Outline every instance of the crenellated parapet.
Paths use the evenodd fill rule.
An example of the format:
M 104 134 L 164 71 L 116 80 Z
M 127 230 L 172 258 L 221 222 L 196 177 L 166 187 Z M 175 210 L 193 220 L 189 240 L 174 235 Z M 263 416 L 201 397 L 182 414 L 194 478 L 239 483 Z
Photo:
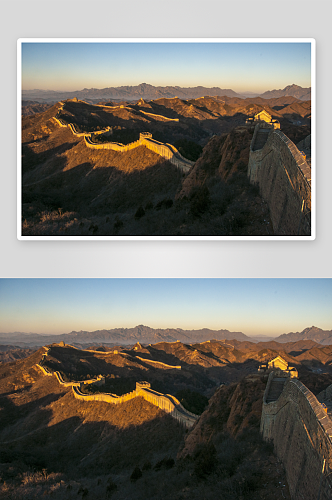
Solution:
M 292 499 L 297 500 L 303 499 L 310 500 L 317 500 L 320 488 L 320 500 L 327 500 L 332 498 L 332 476 L 328 474 L 332 471 L 332 422 L 317 399 L 307 387 L 297 379 L 287 377 L 283 378 L 272 372 L 269 376 L 263 400 L 261 423 L 261 432 L 264 440 L 273 442 L 275 452 L 283 463 L 285 468 L 288 483 Z M 278 384 L 283 386 L 280 395 L 277 389 Z
M 104 134 L 111 131 L 111 127 L 107 127 L 99 131 L 91 132 L 78 132 L 74 123 L 65 123 L 61 118 L 61 112 L 65 103 L 61 102 L 61 106 L 53 120 L 61 127 L 68 127 L 75 136 L 80 137 L 84 137 L 85 144 L 88 148 L 95 149 L 104 149 L 113 150 L 121 153 L 129 151 L 141 146 L 144 146 L 171 162 L 171 163 L 184 172 L 187 173 L 195 163 L 183 157 L 177 149 L 173 145 L 166 143 L 162 143 L 153 139 L 151 133 L 147 132 L 140 133 L 140 139 L 127 145 L 121 143 L 113 142 L 97 143 L 93 141 L 93 136 L 96 135 Z M 140 110 L 142 113 L 156 117 L 165 121 L 178 121 L 178 119 L 173 119 L 158 115 L 154 115 Z M 122 108 L 125 106 L 115 106 Z M 98 106 L 105 107 L 100 105 Z
M 292 141 L 281 131 L 274 129 L 263 123 L 256 125 L 250 147 L 250 153 L 248 167 L 248 176 L 251 183 L 259 186 L 261 195 L 268 204 L 275 235 L 283 235 L 295 236 L 302 235 L 307 236 L 311 235 L 311 166 L 307 163 L 305 158 Z
M 65 387 L 71 387 L 74 397 L 82 401 L 96 401 L 114 404 L 121 404 L 137 397 L 142 397 L 147 401 L 157 406 L 177 420 L 186 427 L 190 427 L 194 425 L 199 416 L 192 413 L 185 409 L 178 400 L 172 395 L 160 393 L 151 389 L 150 383 L 143 381 L 136 383 L 136 389 L 129 393 L 120 396 L 110 393 L 103 393 L 87 394 L 82 391 L 83 387 L 88 384 L 100 385 L 105 384 L 105 377 L 100 375 L 94 379 L 71 382 L 65 382 L 60 372 L 58 371 L 53 372 L 43 365 L 47 355 L 47 351 L 43 356 L 39 364 L 35 365 L 47 376 L 55 376 L 59 384 Z
M 67 387 L 71 387 L 75 386 L 79 387 L 85 384 L 93 384 L 98 386 L 105 384 L 105 377 L 99 374 L 96 378 L 87 380 L 66 382 L 59 371 L 52 371 L 45 365 L 45 361 L 51 348 L 45 347 L 45 351 L 42 357 L 40 362 L 35 365 L 42 371 L 44 375 L 49 376 L 55 376 L 60 385 Z M 62 341 L 59 345 L 63 346 L 65 345 Z M 73 346 L 67 345 L 67 347 L 71 347 L 77 349 Z
M 184 426 L 189 427 L 193 426 L 199 416 L 192 413 L 185 409 L 178 400 L 174 396 L 167 394 L 163 394 L 156 391 L 152 390 L 148 382 L 136 382 L 136 390 L 121 396 L 109 393 L 86 394 L 82 392 L 81 388 L 72 385 L 72 390 L 75 398 L 85 401 L 100 401 L 113 404 L 121 404 L 136 397 L 142 397 L 147 401 L 163 410 L 184 425 Z
M 84 138 L 86 146 L 93 149 L 110 149 L 119 152 L 127 152 L 140 146 L 144 146 L 166 159 L 183 171 L 188 172 L 195 163 L 183 157 L 177 149 L 173 145 L 166 143 L 162 143 L 153 139 L 151 133 L 141 133 L 139 140 L 126 145 L 114 142 L 100 143 L 95 143 L 91 137 L 86 135 Z

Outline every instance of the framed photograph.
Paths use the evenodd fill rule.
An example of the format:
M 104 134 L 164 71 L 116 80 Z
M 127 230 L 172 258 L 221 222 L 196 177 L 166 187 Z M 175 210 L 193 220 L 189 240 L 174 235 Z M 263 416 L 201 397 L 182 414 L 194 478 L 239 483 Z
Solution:
M 18 76 L 17 87 L 17 179 L 17 237 L 21 240 L 53 239 L 128 240 L 268 239 L 315 240 L 315 39 L 206 39 L 20 39 L 17 43 Z
M 331 500 L 332 482 L 332 327 L 331 322 L 332 279 L 269 278 L 197 278 L 117 278 L 0 278 L 0 383 L 1 419 L 0 434 L 1 468 L 0 497 L 4 499 L 89 500 L 137 500 L 210 499 L 227 500 L 280 499 Z

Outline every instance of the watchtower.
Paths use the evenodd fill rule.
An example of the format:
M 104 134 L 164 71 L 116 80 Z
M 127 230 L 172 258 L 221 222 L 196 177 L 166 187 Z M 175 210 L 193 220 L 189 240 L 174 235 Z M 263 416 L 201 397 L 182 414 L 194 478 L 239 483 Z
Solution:
M 148 138 L 152 139 L 152 133 L 147 132 L 143 132 L 141 133 L 140 134 L 140 140 L 146 139 L 150 139 Z
M 149 389 L 151 388 L 151 384 L 149 382 L 143 381 L 139 381 L 141 382 L 136 382 L 136 393 L 137 393 L 142 389 Z

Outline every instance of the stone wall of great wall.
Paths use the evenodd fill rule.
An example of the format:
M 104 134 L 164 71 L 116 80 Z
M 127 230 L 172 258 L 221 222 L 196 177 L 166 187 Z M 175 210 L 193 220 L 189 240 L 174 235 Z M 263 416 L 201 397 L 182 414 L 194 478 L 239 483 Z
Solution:
M 163 394 L 155 391 L 150 388 L 150 384 L 143 382 L 136 383 L 136 390 L 121 396 L 109 393 L 105 393 L 87 394 L 82 391 L 84 385 L 88 384 L 101 385 L 105 383 L 105 377 L 100 375 L 94 379 L 71 382 L 65 382 L 58 371 L 53 372 L 43 365 L 48 354 L 49 348 L 45 348 L 46 350 L 42 357 L 41 361 L 36 366 L 47 376 L 55 376 L 58 382 L 65 387 L 71 387 L 75 398 L 84 401 L 97 401 L 115 404 L 120 404 L 130 400 L 136 397 L 142 397 L 149 402 L 158 407 L 170 415 L 186 427 L 192 427 L 199 417 L 185 409 L 178 400 L 174 396 L 167 394 Z M 164 365 L 170 368 L 180 368 L 176 366 Z M 138 358 L 145 361 L 147 361 L 143 358 Z
M 138 359 L 146 363 L 147 363 L 151 364 L 155 366 L 159 366 L 168 369 L 174 369 L 181 370 L 181 365 L 169 365 L 165 363 L 157 361 L 152 360 L 147 358 L 143 358 L 139 356 L 134 356 Z
M 42 371 L 44 375 L 49 376 L 55 376 L 60 385 L 67 387 L 74 387 L 72 386 L 80 387 L 85 384 L 93 384 L 99 386 L 105 384 L 105 377 L 100 375 L 93 379 L 89 379 L 87 380 L 66 382 L 59 371 L 52 372 L 47 366 L 44 366 L 44 363 L 49 351 L 49 348 L 45 348 L 46 350 L 42 357 L 40 362 L 36 366 Z
M 157 406 L 187 427 L 192 427 L 198 418 L 198 416 L 186 410 L 174 396 L 157 392 L 148 387 L 139 387 L 138 383 L 135 390 L 129 393 L 119 396 L 109 393 L 87 394 L 83 393 L 79 387 L 73 385 L 72 390 L 75 398 L 85 401 L 100 401 L 115 404 L 120 404 L 130 400 L 136 397 L 142 397 L 149 402 L 156 406 Z
M 279 130 L 267 129 L 261 124 L 256 124 L 253 137 L 251 142 L 248 169 L 248 176 L 251 183 L 258 185 L 262 196 L 268 204 L 275 235 L 287 236 L 293 236 L 303 235 L 308 237 L 311 233 L 311 168 L 292 141 Z M 266 142 L 264 143 L 264 133 Z
M 58 110 L 57 115 L 53 119 L 59 126 L 64 127 L 68 126 L 73 134 L 78 137 L 84 137 L 85 145 L 90 148 L 95 149 L 108 149 L 120 152 L 127 152 L 140 146 L 144 146 L 161 156 L 184 172 L 187 173 L 195 163 L 183 157 L 177 149 L 173 145 L 166 143 L 162 143 L 153 139 L 151 133 L 141 133 L 139 140 L 133 142 L 127 145 L 115 142 L 97 143 L 93 141 L 93 135 L 103 134 L 110 131 L 112 127 L 108 127 L 99 131 L 91 132 L 78 132 L 74 123 L 67 123 L 62 120 L 60 114 L 63 109 L 64 103 L 60 102 L 61 106 Z M 165 117 L 161 115 L 157 115 L 139 110 L 144 114 L 160 118 L 167 121 L 180 121 L 177 119 L 173 119 Z M 123 108 L 124 106 L 109 107 L 112 108 Z M 101 105 L 97 105 L 100 107 L 105 107 Z
M 272 441 L 277 455 L 283 462 L 292 499 L 297 500 L 327 500 L 332 498 L 332 447 L 332 422 L 315 396 L 298 379 L 286 378 L 281 394 L 275 401 L 267 402 L 273 382 L 282 380 L 272 372 L 269 377 L 264 396 L 261 421 L 261 432 L 265 441 Z

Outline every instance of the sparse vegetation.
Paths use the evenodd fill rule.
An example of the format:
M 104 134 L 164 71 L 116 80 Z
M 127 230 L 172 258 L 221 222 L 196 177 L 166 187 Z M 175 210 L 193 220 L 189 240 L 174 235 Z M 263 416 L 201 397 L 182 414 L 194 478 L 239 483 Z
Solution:
M 242 126 L 247 115 L 236 112 L 232 104 L 224 105 L 212 98 L 205 98 L 204 103 L 193 101 L 179 101 L 172 103 L 167 100 L 149 103 L 151 113 L 181 118 L 181 125 L 173 122 L 160 122 L 139 113 L 139 109 L 119 108 L 115 116 L 111 108 L 98 108 L 79 102 L 65 102 L 62 118 L 77 125 L 81 130 L 90 131 L 111 127 L 112 134 L 94 135 L 94 140 L 127 143 L 137 140 L 141 131 L 150 131 L 156 140 L 173 144 L 186 157 L 197 161 L 194 169 L 185 175 L 174 166 L 144 147 L 124 153 L 107 150 L 93 150 L 86 148 L 83 138 L 75 137 L 66 127 L 60 130 L 50 119 L 58 111 L 55 105 L 42 114 L 24 118 L 22 155 L 23 171 L 23 195 L 22 230 L 24 235 L 81 236 L 172 235 L 179 236 L 273 235 L 267 206 L 260 197 L 259 190 L 250 185 L 246 176 L 250 141 L 254 130 Z M 309 133 L 309 123 L 298 127 L 276 116 L 296 141 Z M 243 108 L 248 114 L 259 111 L 261 105 L 251 105 L 252 109 Z M 208 115 L 212 113 L 213 119 L 202 121 L 202 112 Z M 276 113 L 284 112 L 282 107 Z
M 208 343 L 187 345 L 177 342 L 145 347 L 155 359 L 172 364 L 184 363 L 182 369 L 171 371 L 160 368 L 149 368 L 131 354 L 134 350 L 128 349 L 126 356 L 81 351 L 67 346 L 52 346 L 47 357 L 49 363 L 69 380 L 91 378 L 97 373 L 105 373 L 106 385 L 99 387 L 87 386 L 88 390 L 98 390 L 120 394 L 133 390 L 137 380 L 149 380 L 153 389 L 176 395 L 183 403 L 193 405 L 187 408 L 197 413 L 198 405 L 201 417 L 194 427 L 186 430 L 174 419 L 140 397 L 119 405 L 78 401 L 72 396 L 71 389 L 60 386 L 54 377 L 45 377 L 34 365 L 40 361 L 41 349 L 16 362 L 0 365 L 0 389 L 1 393 L 0 432 L 1 451 L 0 476 L 0 497 L 6 499 L 49 498 L 53 500 L 83 498 L 122 500 L 126 498 L 141 500 L 148 498 L 178 499 L 185 495 L 191 499 L 216 499 L 222 490 L 224 500 L 237 500 L 242 497 L 249 500 L 265 499 L 270 500 L 289 499 L 283 468 L 273 453 L 273 446 L 262 441 L 259 432 L 262 401 L 266 378 L 257 376 L 258 359 L 265 359 L 272 349 L 245 350 L 239 342 L 236 349 L 228 348 L 222 341 L 212 341 Z M 317 382 L 317 390 L 324 384 L 329 385 L 326 374 L 312 374 L 305 361 L 301 369 L 304 377 L 310 375 L 311 383 Z M 310 355 L 310 349 L 299 350 L 292 342 L 290 356 L 304 357 Z M 324 345 L 321 356 L 326 356 L 329 352 Z M 220 387 L 215 378 L 228 383 Z M 317 348 L 313 346 L 317 365 Z M 222 356 L 223 363 L 217 363 Z M 230 363 L 225 367 L 226 358 Z

